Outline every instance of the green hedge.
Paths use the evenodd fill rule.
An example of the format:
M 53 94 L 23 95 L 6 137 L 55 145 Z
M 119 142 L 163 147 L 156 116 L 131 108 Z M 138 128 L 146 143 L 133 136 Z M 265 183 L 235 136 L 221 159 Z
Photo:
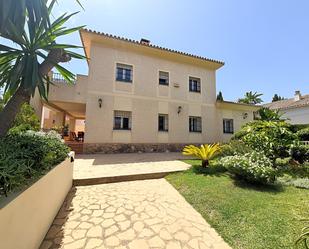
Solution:
M 299 139 L 299 140 L 304 141 L 309 141 L 309 128 L 304 128 L 306 129 L 302 129 L 300 130 L 296 133 Z
M 309 124 L 291 124 L 290 126 L 290 130 L 295 133 L 303 129 L 309 128 Z
M 0 195 L 4 195 L 25 185 L 34 178 L 40 176 L 50 169 L 64 160 L 68 156 L 69 149 L 62 141 L 59 135 L 54 132 L 45 133 L 41 132 L 28 131 L 23 133 L 13 133 L 0 140 Z

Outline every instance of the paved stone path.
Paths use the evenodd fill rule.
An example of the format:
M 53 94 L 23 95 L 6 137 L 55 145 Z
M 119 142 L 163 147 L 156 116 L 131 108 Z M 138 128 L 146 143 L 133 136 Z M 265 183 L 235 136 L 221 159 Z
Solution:
M 135 175 L 159 173 L 166 173 L 178 171 L 182 171 L 187 169 L 191 166 L 177 159 L 185 158 L 179 153 L 130 153 L 126 154 L 106 154 L 84 155 L 80 155 L 76 157 L 74 167 L 74 174 L 73 178 L 76 180 L 96 178 Z
M 76 249 L 83 248 L 88 249 L 92 248 L 123 249 L 157 249 L 161 248 L 170 249 L 231 249 L 207 222 L 184 199 L 164 178 L 163 179 L 149 180 L 116 183 L 77 187 L 72 189 L 53 223 L 42 244 L 41 249 L 53 248 Z

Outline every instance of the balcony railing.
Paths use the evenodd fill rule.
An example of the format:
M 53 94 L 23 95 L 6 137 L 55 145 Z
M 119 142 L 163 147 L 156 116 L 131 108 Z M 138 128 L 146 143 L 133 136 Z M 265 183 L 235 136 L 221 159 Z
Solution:
M 59 73 L 51 72 L 51 78 L 54 83 L 67 83 L 66 79 Z

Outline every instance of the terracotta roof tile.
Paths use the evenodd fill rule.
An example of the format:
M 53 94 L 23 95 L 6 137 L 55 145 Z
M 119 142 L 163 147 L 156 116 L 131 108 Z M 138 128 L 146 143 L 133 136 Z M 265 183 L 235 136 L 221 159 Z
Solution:
M 225 63 L 221 61 L 207 58 L 205 57 L 192 54 L 184 52 L 171 49 L 155 45 L 151 44 L 146 44 L 142 43 L 139 41 L 127 38 L 114 35 L 102 32 L 95 31 L 90 29 L 84 29 L 81 31 L 89 32 L 87 33 L 92 33 L 115 39 L 124 41 L 136 44 L 143 46 L 147 46 L 153 48 L 162 50 L 166 51 L 183 55 L 211 62 L 219 64 L 224 65 Z
M 294 98 L 287 99 L 285 100 L 277 101 L 263 105 L 265 106 L 263 107 L 267 107 L 271 109 L 277 109 L 281 110 L 300 107 L 309 106 L 309 94 L 301 96 L 300 100 L 296 101 L 295 100 Z

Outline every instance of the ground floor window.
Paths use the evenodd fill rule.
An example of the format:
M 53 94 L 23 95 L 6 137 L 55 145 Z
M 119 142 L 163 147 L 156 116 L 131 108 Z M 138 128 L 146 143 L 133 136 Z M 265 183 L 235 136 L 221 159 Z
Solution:
M 161 131 L 168 131 L 168 115 L 166 114 L 159 114 L 158 119 L 158 130 Z
M 189 118 L 189 131 L 192 132 L 202 132 L 202 122 L 201 117 L 197 117 L 191 116 Z
M 224 133 L 233 134 L 234 132 L 234 130 L 233 119 L 223 119 L 223 131 Z
M 123 111 L 114 111 L 114 129 L 117 130 L 130 130 L 131 128 L 131 112 Z

